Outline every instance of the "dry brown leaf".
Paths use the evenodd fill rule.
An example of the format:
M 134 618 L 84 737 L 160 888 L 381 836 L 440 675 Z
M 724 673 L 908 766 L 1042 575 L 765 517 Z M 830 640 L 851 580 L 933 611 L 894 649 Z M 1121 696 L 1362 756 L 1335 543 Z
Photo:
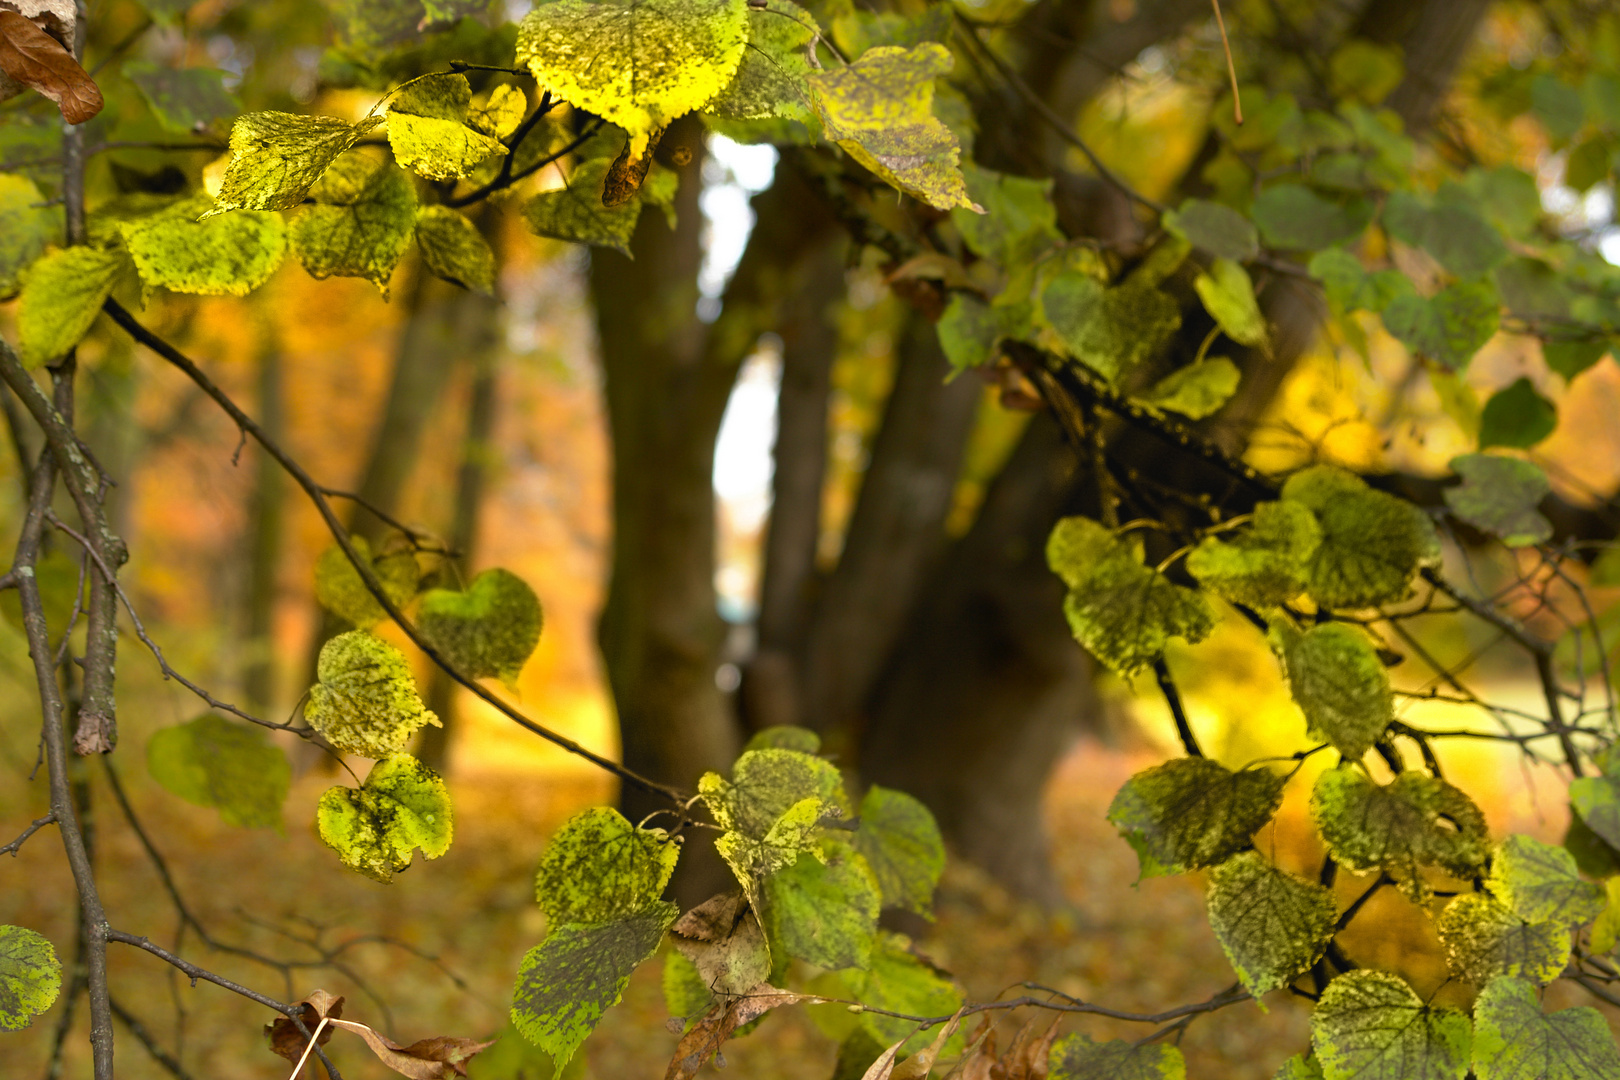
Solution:
M 937 252 L 924 252 L 889 270 L 886 279 L 888 283 L 911 280 L 928 280 L 942 282 L 947 288 L 960 289 L 982 294 L 980 289 L 969 276 L 960 262 L 943 253 Z
M 974 1039 L 944 1080 L 990 1080 L 992 1070 L 996 1063 L 996 1042 L 993 1020 L 986 1014 Z
M 675 949 L 693 962 L 704 982 L 714 993 L 729 996 L 746 992 L 767 978 L 771 967 L 770 951 L 757 918 L 742 893 L 717 895 L 685 913 L 671 928 Z
M 737 1028 L 752 1021 L 773 1008 L 814 998 L 773 987 L 761 982 L 745 995 L 711 1010 L 680 1040 L 665 1075 L 665 1080 L 691 1080 L 702 1066 L 717 1054 L 723 1044 Z
M 299 1018 L 306 1027 L 302 1033 L 290 1018 L 282 1017 L 264 1026 L 270 1041 L 270 1050 L 289 1061 L 296 1063 L 303 1054 L 308 1043 L 309 1033 L 314 1031 L 322 1019 L 335 1020 L 341 1016 L 344 998 L 334 996 L 323 990 L 317 989 L 296 1005 L 300 1006 Z M 334 1030 L 329 1027 L 319 1033 L 318 1044 L 323 1046 L 330 1041 Z
M 902 1039 L 885 1049 L 862 1076 L 862 1080 L 890 1080 L 895 1067 L 895 1058 L 906 1040 Z
M 927 1076 L 945 1045 L 960 1025 L 964 1010 L 959 1009 L 955 1015 L 942 1027 L 931 1044 L 922 1050 L 906 1059 L 893 1068 L 890 1080 L 922 1080 Z
M 96 84 L 63 45 L 32 20 L 12 10 L 0 8 L 0 71 L 16 82 L 34 89 L 57 104 L 64 119 L 71 124 L 84 123 L 99 113 L 103 106 L 102 94 Z
M 383 1064 L 411 1080 L 447 1080 L 468 1075 L 463 1063 L 493 1044 L 495 1040 L 482 1041 L 468 1038 L 441 1036 L 418 1041 L 408 1046 L 402 1046 L 366 1025 L 349 1021 L 333 1020 L 333 1024 L 359 1034 Z
M 663 129 L 658 129 L 650 136 L 647 148 L 641 156 L 633 162 L 629 157 L 629 142 L 611 164 L 605 177 L 602 201 L 605 207 L 615 207 L 626 203 L 638 193 L 653 163 L 653 154 L 663 134 Z
M 1031 1020 L 1020 1029 L 1007 1053 L 991 1073 L 994 1080 L 1045 1080 L 1048 1074 L 1050 1050 L 1057 1033 L 1057 1021 L 1052 1022 L 1042 1037 L 1035 1038 L 1035 1021 Z

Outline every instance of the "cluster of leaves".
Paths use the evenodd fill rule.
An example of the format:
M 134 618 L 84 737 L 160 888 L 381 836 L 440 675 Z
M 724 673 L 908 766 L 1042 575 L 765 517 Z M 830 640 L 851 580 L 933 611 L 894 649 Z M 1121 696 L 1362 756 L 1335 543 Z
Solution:
M 946 1017 L 961 1005 L 961 993 L 902 936 L 878 929 L 879 912 L 887 907 L 927 915 L 945 858 L 941 836 L 928 810 L 905 793 L 872 786 L 857 806 L 847 797 L 838 768 L 817 753 L 818 739 L 804 728 L 772 728 L 757 735 L 726 776 L 706 774 L 698 798 L 721 832 L 716 844 L 739 886 L 682 913 L 661 897 L 679 856 L 682 832 L 632 825 L 614 810 L 599 808 L 577 814 L 553 837 L 536 878 L 536 896 L 548 919 L 548 935 L 522 961 L 514 991 L 513 1020 L 520 1033 L 551 1055 L 559 1071 L 619 996 L 634 969 L 653 956 L 668 936 L 662 981 L 670 1009 L 687 1023 L 670 1075 L 692 1077 L 730 1035 L 771 1007 L 796 1001 L 839 998 L 902 1014 Z M 896 1053 L 919 1053 L 928 1040 L 909 1022 L 867 1010 L 849 1016 L 847 1040 Z M 802 992 L 788 988 L 802 978 L 810 981 Z

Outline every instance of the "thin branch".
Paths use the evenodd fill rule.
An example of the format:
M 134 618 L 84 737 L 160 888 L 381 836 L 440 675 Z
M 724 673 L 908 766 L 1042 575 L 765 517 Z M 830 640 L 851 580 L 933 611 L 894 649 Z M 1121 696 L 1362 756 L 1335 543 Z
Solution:
M 1161 656 L 1154 661 L 1153 669 L 1159 686 L 1165 697 L 1174 719 L 1177 731 L 1186 752 L 1190 757 L 1200 757 L 1204 756 L 1192 730 L 1181 698 L 1165 659 Z
M 14 840 L 0 848 L 0 855 L 9 854 L 15 858 L 23 845 L 31 836 L 42 828 L 57 821 L 56 813 L 53 811 L 35 820 Z
M 180 1061 L 161 1046 L 141 1021 L 127 1010 L 115 999 L 110 999 L 110 1006 L 115 1017 L 123 1023 L 130 1032 L 143 1046 L 154 1060 L 178 1080 L 191 1080 L 191 1076 L 183 1067 Z
M 242 430 L 256 440 L 300 486 L 313 503 L 333 537 L 373 597 L 418 649 L 455 681 L 520 726 L 641 789 L 679 803 L 683 794 L 583 747 L 578 743 L 533 721 L 478 682 L 457 670 L 412 625 L 382 586 L 368 560 L 361 558 L 322 490 L 322 486 L 223 391 L 192 360 L 136 320 L 125 308 L 109 297 L 103 309 L 134 338 L 178 368 L 222 408 Z

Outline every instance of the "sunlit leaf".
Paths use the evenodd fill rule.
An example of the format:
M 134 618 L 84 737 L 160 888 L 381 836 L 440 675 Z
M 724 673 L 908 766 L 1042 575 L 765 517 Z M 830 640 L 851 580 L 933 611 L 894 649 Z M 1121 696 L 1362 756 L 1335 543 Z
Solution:
M 1285 778 L 1262 767 L 1232 772 L 1210 758 L 1176 758 L 1136 774 L 1117 792 L 1106 815 L 1138 853 L 1143 878 L 1220 864 L 1249 845 L 1252 836 L 1271 819 L 1280 804 Z
M 1238 533 L 1206 537 L 1186 558 L 1187 570 L 1206 588 L 1231 601 L 1257 608 L 1275 607 L 1299 596 L 1307 587 L 1309 561 L 1321 541 L 1321 530 L 1313 513 L 1299 502 L 1271 501 L 1256 505 L 1248 528 Z
M 1194 282 L 1195 289 L 1206 309 L 1227 336 L 1243 345 L 1258 346 L 1267 341 L 1267 323 L 1259 308 L 1249 275 L 1240 264 L 1229 259 L 1217 258 L 1208 272 L 1200 273 Z
M 380 759 L 401 751 L 412 734 L 424 724 L 440 725 L 437 716 L 424 705 L 418 694 L 408 660 L 396 647 L 364 631 L 356 630 L 333 637 L 321 648 L 317 668 L 318 682 L 311 688 L 304 712 L 305 718 L 325 739 L 342 752 Z
M 680 849 L 662 829 L 637 828 L 612 807 L 593 807 L 577 813 L 552 836 L 536 877 L 536 899 L 553 924 L 607 922 L 632 915 L 651 907 L 659 899 L 675 867 Z
M 1310 595 L 1323 606 L 1357 608 L 1398 601 L 1406 596 L 1411 579 L 1421 567 L 1437 564 L 1441 552 L 1433 524 L 1421 510 L 1399 498 L 1370 488 L 1360 477 L 1331 465 L 1311 466 L 1292 475 L 1282 488 L 1282 499 L 1304 505 L 1315 514 L 1323 537 L 1306 566 Z
M 634 3 L 558 0 L 534 7 L 520 24 L 516 57 L 553 96 L 619 126 L 630 134 L 630 156 L 637 159 L 646 151 L 651 134 L 688 112 L 703 108 L 725 88 L 738 69 L 748 40 L 749 25 L 745 0 L 640 0 Z
M 1377 785 L 1353 767 L 1324 771 L 1311 795 L 1311 817 L 1336 861 L 1352 871 L 1384 870 L 1414 899 L 1426 898 L 1430 890 L 1419 869 L 1434 865 L 1455 876 L 1469 878 L 1479 872 L 1489 851 L 1487 828 L 1481 811 L 1463 791 L 1437 778 L 1414 772 L 1403 772 L 1387 785 Z
M 199 806 L 217 808 L 226 824 L 248 827 L 282 827 L 282 805 L 290 788 L 291 768 L 285 753 L 256 728 L 208 713 L 188 723 L 164 728 L 154 733 L 147 743 L 147 767 L 154 780 L 171 793 Z
M 1313 1044 L 1327 1080 L 1461 1080 L 1468 1069 L 1472 1031 L 1468 1017 L 1454 1010 L 1427 1006 L 1401 977 L 1384 972 L 1359 970 L 1341 975 L 1328 985 L 1311 1018 Z
M 1620 1077 L 1620 1053 L 1603 1015 L 1593 1008 L 1584 1006 L 1544 1013 L 1534 985 L 1523 980 L 1503 977 L 1489 983 L 1476 1001 L 1472 1065 L 1478 1080 L 1615 1080 Z
M 88 332 L 120 276 L 133 268 L 126 251 L 77 246 L 51 252 L 31 265 L 25 272 L 17 316 L 18 352 L 25 365 L 33 369 L 53 362 L 68 354 Z
M 768 749 L 788 750 L 813 755 L 821 749 L 821 737 L 811 729 L 794 725 L 773 725 L 756 731 L 744 746 L 744 752 Z
M 500 84 L 490 91 L 488 98 L 481 103 L 475 102 L 469 105 L 466 115 L 466 122 L 475 129 L 498 139 L 505 139 L 514 133 L 526 115 L 528 104 L 524 90 L 510 84 Z
M 455 73 L 433 73 L 410 82 L 389 104 L 387 135 L 398 164 L 430 180 L 445 181 L 464 177 L 487 158 L 505 156 L 506 148 L 497 138 L 467 125 L 471 91 L 466 75 Z
M 20 273 L 43 254 L 48 243 L 60 235 L 59 213 L 44 205 L 45 199 L 32 180 L 18 174 L 0 173 L 0 299 L 10 299 L 20 287 Z
M 934 78 L 952 69 L 952 54 L 944 46 L 929 42 L 907 49 L 885 45 L 868 50 L 851 64 L 810 75 L 809 80 L 814 89 L 825 136 L 882 179 L 934 207 L 947 210 L 956 207 L 981 210 L 969 196 L 958 163 L 960 148 L 956 135 L 933 114 Z
M 467 217 L 443 205 L 430 205 L 418 209 L 415 235 L 425 266 L 436 276 L 476 292 L 493 295 L 496 276 L 495 254 L 478 228 Z
M 812 14 L 790 0 L 763 0 L 760 6 L 748 6 L 748 42 L 735 73 L 723 90 L 704 106 L 704 111 L 724 119 L 742 120 L 782 117 L 808 122 L 814 110 L 807 80 L 812 71 L 808 50 L 821 32 Z
M 1218 411 L 1235 393 L 1241 379 L 1241 373 L 1235 364 L 1223 357 L 1215 357 L 1180 368 L 1158 382 L 1136 401 L 1160 410 L 1175 412 L 1192 419 L 1202 419 Z
M 144 284 L 181 293 L 244 296 L 267 281 L 283 260 L 287 244 L 282 217 L 271 212 L 243 211 L 224 216 L 204 217 L 216 202 L 205 194 L 180 201 L 161 211 L 117 225 Z
M 61 965 L 50 941 L 33 930 L 13 925 L 2 925 L 0 929 L 0 1031 L 17 1031 L 28 1027 L 34 1018 L 48 1010 L 57 999 L 61 982 Z
M 1452 971 L 1467 981 L 1479 986 L 1498 976 L 1521 977 L 1543 985 L 1557 978 L 1567 964 L 1570 952 L 1570 934 L 1567 926 L 1556 922 L 1529 922 L 1486 893 L 1468 893 L 1451 900 L 1439 917 L 1437 931 Z
M 338 159 L 309 191 L 316 204 L 305 208 L 292 223 L 290 235 L 293 249 L 309 273 L 318 279 L 333 276 L 361 277 L 373 282 L 387 296 L 389 278 L 412 237 L 416 221 L 417 199 L 407 175 L 398 168 L 356 153 Z
M 782 813 L 762 837 L 735 830 L 728 830 L 715 841 L 715 847 L 752 898 L 758 899 L 758 881 L 794 864 L 800 855 L 813 849 L 826 806 L 820 798 L 808 797 L 795 803 Z
M 236 209 L 279 210 L 296 207 L 337 158 L 383 121 L 381 117 L 370 116 L 355 124 L 329 117 L 313 117 L 272 111 L 245 114 L 234 123 L 229 143 L 234 156 L 227 167 L 213 214 Z
M 336 851 L 345 865 L 384 884 L 411 864 L 413 851 L 419 848 L 426 859 L 440 858 L 449 848 L 453 835 L 453 814 L 447 787 L 437 773 L 409 755 L 398 754 L 376 762 L 359 790 L 336 785 L 323 793 L 317 809 L 317 824 L 321 840 Z
M 524 1037 L 553 1057 L 553 1078 L 560 1076 L 565 1065 L 597 1025 L 606 1010 L 619 1002 L 632 972 L 656 952 L 665 931 L 677 918 L 675 904 L 659 901 L 637 915 L 607 923 L 562 925 L 552 929 L 541 944 L 529 950 L 520 964 L 513 993 L 512 1021 Z
M 826 804 L 841 802 L 842 778 L 834 764 L 811 754 L 789 749 L 763 749 L 745 752 L 734 765 L 730 782 L 711 772 L 700 779 L 699 790 L 709 811 L 723 828 L 757 838 L 764 837 L 788 809 L 803 800 L 814 798 Z
M 543 623 L 541 604 L 526 581 L 504 569 L 492 568 L 476 575 L 464 592 L 433 588 L 422 595 L 417 622 L 419 633 L 459 672 L 471 678 L 497 677 L 510 689 L 515 689 L 517 678 L 538 643 Z
M 1552 524 L 1536 509 L 1552 488 L 1545 473 L 1538 465 L 1521 459 L 1487 454 L 1470 454 L 1453 458 L 1449 466 L 1465 481 L 1461 486 L 1445 489 L 1444 498 L 1451 511 L 1461 520 L 1501 539 L 1510 546 L 1522 546 L 1546 541 L 1552 534 Z
M 1343 623 L 1327 623 L 1314 626 L 1302 634 L 1280 621 L 1275 626 L 1292 695 L 1305 714 L 1310 736 L 1330 742 L 1347 760 L 1357 760 L 1370 750 L 1394 719 L 1394 705 L 1388 674 L 1371 639 L 1360 629 Z
M 878 883 L 884 906 L 902 908 L 925 915 L 931 910 L 934 890 L 945 867 L 945 850 L 939 828 L 928 808 L 915 798 L 903 792 L 874 785 L 867 790 L 859 809 L 859 827 L 854 836 L 854 846 L 866 859 Z

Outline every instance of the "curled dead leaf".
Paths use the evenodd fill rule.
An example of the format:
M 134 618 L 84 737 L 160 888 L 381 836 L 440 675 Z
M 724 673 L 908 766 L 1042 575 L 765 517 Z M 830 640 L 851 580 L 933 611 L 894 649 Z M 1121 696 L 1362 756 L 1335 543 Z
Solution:
M 322 1019 L 335 1020 L 341 1016 L 344 998 L 335 996 L 323 990 L 317 989 L 309 994 L 303 1001 L 296 1003 L 299 1008 L 298 1018 L 304 1025 L 305 1030 L 301 1032 L 292 1019 L 282 1017 L 264 1026 L 273 1052 L 291 1062 L 297 1062 L 304 1052 L 309 1040 L 309 1033 L 314 1031 Z M 330 1041 L 334 1031 L 329 1027 L 319 1033 L 318 1044 L 323 1046 Z
M 448 1080 L 453 1077 L 467 1077 L 465 1063 L 476 1054 L 493 1045 L 495 1040 L 484 1041 L 461 1037 L 440 1036 L 418 1041 L 407 1046 L 402 1046 L 366 1025 L 351 1021 L 333 1020 L 334 1025 L 359 1034 L 382 1063 L 409 1080 Z
M 615 207 L 628 202 L 638 193 L 653 163 L 653 154 L 664 131 L 660 128 L 650 136 L 647 148 L 638 159 L 631 160 L 629 142 L 611 164 L 605 177 L 602 201 L 605 207 Z
M 748 1023 L 775 1007 L 816 999 L 770 986 L 762 982 L 745 994 L 711 1010 L 680 1040 L 666 1072 L 664 1080 L 692 1080 L 702 1065 L 718 1055 L 722 1045 L 738 1027 Z
M 103 97 L 95 82 L 65 47 L 37 23 L 13 10 L 0 9 L 0 72 L 18 84 L 31 88 L 56 103 L 64 119 L 71 124 L 83 124 L 100 112 L 103 106 Z

